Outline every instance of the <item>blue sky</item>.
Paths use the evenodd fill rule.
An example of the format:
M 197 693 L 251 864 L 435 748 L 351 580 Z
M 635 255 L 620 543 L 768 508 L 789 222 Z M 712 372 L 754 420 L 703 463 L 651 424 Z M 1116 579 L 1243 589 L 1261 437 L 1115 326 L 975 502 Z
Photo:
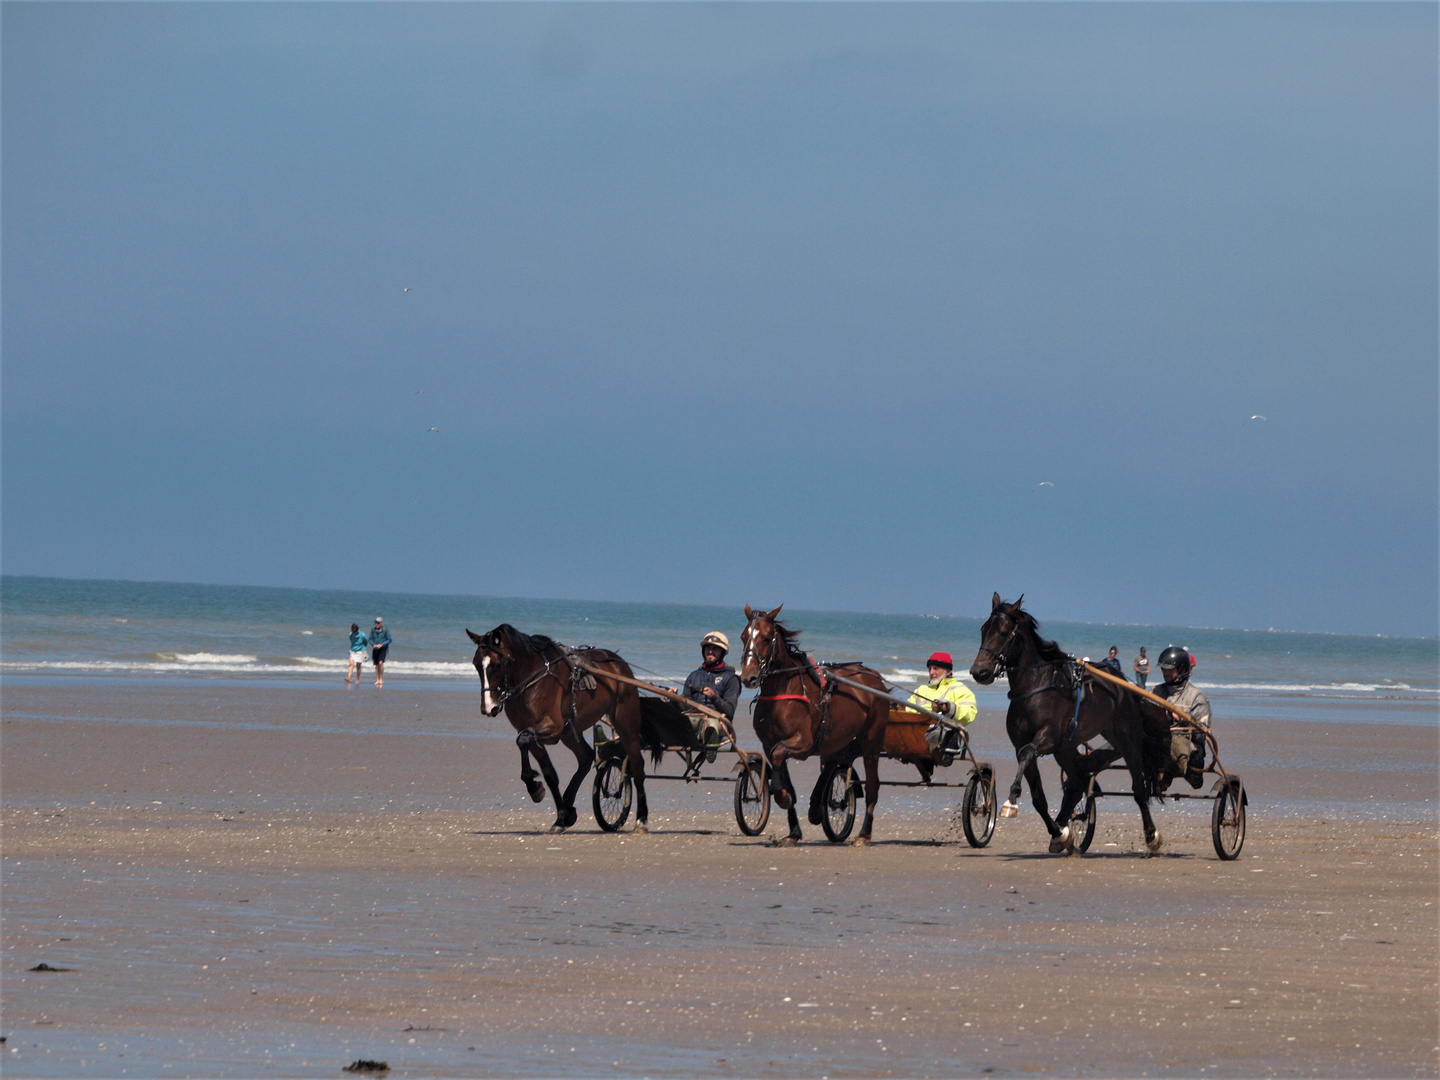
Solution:
M 1437 446 L 1437 7 L 1425 4 L 5 5 L 3 33 L 3 569 L 8 573 L 980 615 L 996 589 L 1047 618 L 1435 635 L 1440 611 Z

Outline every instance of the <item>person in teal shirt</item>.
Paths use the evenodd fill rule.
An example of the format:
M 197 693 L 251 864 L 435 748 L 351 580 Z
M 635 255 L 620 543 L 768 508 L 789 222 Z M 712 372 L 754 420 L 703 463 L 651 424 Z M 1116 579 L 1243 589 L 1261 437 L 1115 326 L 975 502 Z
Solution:
M 384 667 L 391 642 L 391 637 L 383 623 L 383 618 L 376 617 L 374 625 L 370 633 L 370 644 L 372 648 L 372 660 L 375 668 L 376 688 L 383 688 Z
M 352 675 L 354 680 L 354 685 L 358 687 L 364 663 L 368 641 L 366 635 L 359 630 L 358 624 L 352 623 L 349 639 L 350 644 L 349 667 L 345 681 L 347 686 L 351 685 Z

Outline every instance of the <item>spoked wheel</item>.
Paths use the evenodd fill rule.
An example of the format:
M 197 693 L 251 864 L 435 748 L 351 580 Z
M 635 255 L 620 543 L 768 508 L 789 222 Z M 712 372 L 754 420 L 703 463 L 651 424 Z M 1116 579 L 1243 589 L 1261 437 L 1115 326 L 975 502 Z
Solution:
M 856 783 L 853 770 L 849 766 L 837 767 L 827 769 L 827 778 L 823 786 L 824 816 L 821 823 L 827 837 L 830 841 L 838 843 L 845 841 L 853 829 L 856 813 Z
M 633 782 L 625 773 L 623 759 L 611 759 L 602 760 L 598 765 L 593 784 L 592 804 L 597 822 L 604 831 L 613 832 L 619 829 L 629 817 L 633 792 Z
M 998 820 L 999 804 L 996 795 L 994 774 L 988 770 L 975 772 L 966 784 L 962 806 L 962 825 L 968 843 L 975 848 L 984 848 L 992 837 Z
M 1245 840 L 1245 793 L 1239 778 L 1231 776 L 1228 785 L 1223 778 L 1214 787 L 1215 797 L 1212 815 L 1212 837 L 1215 849 L 1220 859 L 1229 861 L 1237 858 Z
M 1083 801 L 1072 814 L 1070 825 L 1075 842 L 1076 851 L 1087 852 L 1094 836 L 1097 816 L 1097 809 L 1094 789 L 1092 788 L 1086 795 Z
M 747 761 L 746 766 L 737 777 L 735 786 L 734 803 L 735 816 L 740 830 L 747 836 L 758 836 L 766 826 L 770 812 L 770 794 L 763 760 Z

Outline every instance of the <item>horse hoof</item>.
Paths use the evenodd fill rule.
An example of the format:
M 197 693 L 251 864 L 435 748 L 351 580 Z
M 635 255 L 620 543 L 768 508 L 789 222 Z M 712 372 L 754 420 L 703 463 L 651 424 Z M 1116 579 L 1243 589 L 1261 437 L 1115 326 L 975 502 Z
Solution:
M 545 788 L 542 784 L 527 785 L 528 793 L 534 803 L 538 803 L 542 802 L 545 796 Z
M 1050 853 L 1062 853 L 1073 849 L 1073 840 L 1069 826 L 1065 826 L 1058 834 L 1051 838 L 1049 846 Z
M 566 832 L 566 826 L 558 822 L 557 822 L 551 826 L 548 831 L 551 834 L 560 834 Z
M 1002 817 L 1011 818 L 1018 816 L 1018 805 L 1008 800 L 1002 806 L 1000 813 Z
M 857 836 L 853 842 L 853 846 L 860 847 L 867 847 L 871 846 L 871 838 L 867 836 Z
M 824 815 L 823 809 L 818 805 L 812 805 L 808 813 L 808 819 L 810 824 L 818 826 L 822 823 Z
M 563 817 L 564 825 L 567 828 L 575 825 L 578 820 L 578 812 L 572 807 L 566 810 Z
M 642 821 L 637 821 L 634 827 L 633 832 L 636 834 L 648 834 L 649 831 L 646 823 Z
M 1161 848 L 1163 844 L 1163 838 L 1158 829 L 1154 834 L 1152 838 L 1146 840 L 1146 846 L 1150 852 L 1158 852 Z
M 798 846 L 800 838 L 792 835 L 789 835 L 778 838 L 775 842 L 775 846 L 780 847 L 793 847 Z
M 788 811 L 794 806 L 794 800 L 788 791 L 781 790 L 774 795 L 775 803 L 780 809 Z

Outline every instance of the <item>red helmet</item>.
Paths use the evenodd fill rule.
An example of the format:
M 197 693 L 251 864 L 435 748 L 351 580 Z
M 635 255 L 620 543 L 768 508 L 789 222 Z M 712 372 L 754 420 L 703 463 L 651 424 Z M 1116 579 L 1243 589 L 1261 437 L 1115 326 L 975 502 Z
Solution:
M 952 656 L 947 652 L 938 651 L 931 654 L 926 665 L 942 665 L 952 670 L 954 666 Z

